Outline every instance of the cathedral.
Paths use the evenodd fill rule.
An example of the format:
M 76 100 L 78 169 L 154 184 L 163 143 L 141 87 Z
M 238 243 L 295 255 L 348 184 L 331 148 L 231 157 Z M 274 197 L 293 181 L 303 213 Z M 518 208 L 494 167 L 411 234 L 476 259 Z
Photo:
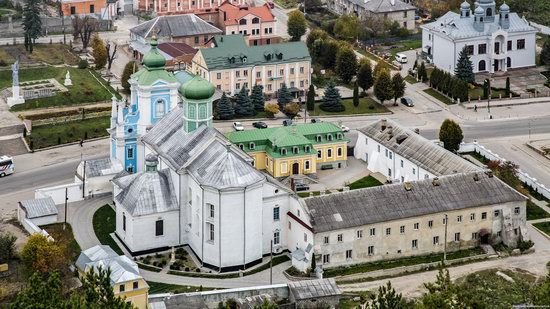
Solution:
M 143 59 L 143 68 L 130 77 L 131 95 L 128 103 L 114 101 L 111 124 L 111 163 L 124 166 L 124 171 L 112 177 L 113 197 L 116 209 L 116 236 L 133 256 L 187 245 L 203 266 L 219 271 L 244 269 L 261 262 L 264 256 L 287 251 L 311 252 L 313 236 L 303 207 L 293 193 L 270 176 L 259 171 L 252 165 L 253 159 L 227 139 L 224 135 L 212 127 L 214 86 L 200 77 L 185 72 L 171 73 L 165 69 L 165 60 L 156 48 L 157 42 L 153 39 L 150 52 Z

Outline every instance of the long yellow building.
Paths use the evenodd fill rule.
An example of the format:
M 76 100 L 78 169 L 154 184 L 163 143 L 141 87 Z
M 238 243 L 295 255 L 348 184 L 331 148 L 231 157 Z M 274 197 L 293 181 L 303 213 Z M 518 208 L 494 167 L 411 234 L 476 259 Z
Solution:
M 283 177 L 300 174 L 315 174 L 317 170 L 324 169 L 342 168 L 346 166 L 347 158 L 347 145 L 349 141 L 340 127 L 331 122 L 301 124 L 283 127 L 232 132 L 228 134 L 229 140 L 250 155 L 254 160 L 254 165 L 257 169 L 266 171 L 274 177 Z

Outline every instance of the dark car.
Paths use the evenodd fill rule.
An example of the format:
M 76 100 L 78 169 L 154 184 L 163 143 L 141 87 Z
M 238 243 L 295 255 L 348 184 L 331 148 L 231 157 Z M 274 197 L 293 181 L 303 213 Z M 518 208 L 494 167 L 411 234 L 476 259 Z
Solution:
M 404 97 L 400 99 L 400 102 L 406 106 L 411 107 L 415 106 L 414 105 L 413 101 L 409 98 L 408 97 Z
M 252 123 L 253 127 L 260 129 L 263 129 L 268 127 L 266 123 L 264 122 L 256 122 Z
M 312 118 L 311 121 L 311 123 L 320 123 L 321 121 L 321 119 L 317 118 Z
M 296 192 L 301 191 L 305 191 L 309 190 L 309 186 L 307 184 L 297 183 L 299 184 L 295 184 L 295 190 Z
M 272 2 L 267 2 L 267 6 L 268 5 L 270 9 L 274 9 L 275 7 L 274 3 Z
M 292 125 L 292 120 L 288 119 L 285 119 L 283 122 L 283 126 L 288 126 Z

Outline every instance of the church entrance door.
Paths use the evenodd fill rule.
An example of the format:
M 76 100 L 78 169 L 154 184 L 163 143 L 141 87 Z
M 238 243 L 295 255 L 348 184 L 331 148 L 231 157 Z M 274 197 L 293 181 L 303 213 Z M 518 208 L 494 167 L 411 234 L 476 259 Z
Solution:
M 296 175 L 299 174 L 299 163 L 293 163 L 292 168 L 292 174 Z
M 496 72 L 500 70 L 499 64 L 499 60 L 494 60 L 494 71 Z

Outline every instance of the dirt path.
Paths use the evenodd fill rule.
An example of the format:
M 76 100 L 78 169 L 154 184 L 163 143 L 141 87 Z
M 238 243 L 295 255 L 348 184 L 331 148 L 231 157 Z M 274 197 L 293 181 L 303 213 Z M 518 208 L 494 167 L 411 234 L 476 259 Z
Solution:
M 61 112 L 66 111 L 79 110 L 83 108 L 90 108 L 107 107 L 111 107 L 111 102 L 104 102 L 100 103 L 86 104 L 81 104 L 68 106 L 58 107 L 54 107 L 35 109 L 16 112 L 15 113 L 23 117 L 31 115 L 35 115 L 39 114 L 48 113 Z

